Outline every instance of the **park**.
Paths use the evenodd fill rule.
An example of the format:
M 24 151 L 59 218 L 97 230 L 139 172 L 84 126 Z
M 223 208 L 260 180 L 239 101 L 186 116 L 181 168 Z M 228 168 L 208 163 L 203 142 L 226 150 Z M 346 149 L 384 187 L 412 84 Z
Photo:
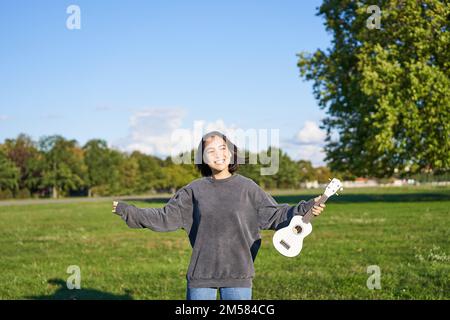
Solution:
M 1 53 L 0 103 L 0 300 L 192 300 L 215 295 L 214 288 L 227 290 L 234 300 L 450 300 L 450 7 L 445 0 L 383 0 L 372 3 L 349 0 L 226 1 L 114 2 L 107 6 L 91 0 L 71 5 L 44 0 L 30 6 L 16 1 L 5 2 L 0 21 L 0 46 L 9 49 Z M 314 230 L 296 245 L 274 235 L 292 221 L 301 221 L 286 231 L 297 235 Z M 211 315 L 211 309 L 186 309 L 183 301 L 180 314 Z M 332 178 L 345 188 L 336 195 L 325 194 Z M 248 309 L 230 309 L 232 313 Z
M 254 299 L 448 299 L 450 290 L 449 233 L 450 187 L 422 187 L 366 188 L 345 190 L 343 194 L 329 201 L 326 213 L 315 222 L 315 232 L 305 242 L 305 247 L 300 256 L 290 260 L 276 252 L 271 243 L 272 231 L 263 231 L 261 248 L 255 263 Z M 185 274 L 191 250 L 185 231 L 165 233 L 129 229 L 110 214 L 110 200 L 58 204 L 56 199 L 52 204 L 10 205 L 0 207 L 0 227 L 2 238 L 0 266 L 2 270 L 0 296 L 4 299 L 184 299 L 185 291 Z M 310 190 L 274 196 L 279 203 L 292 203 L 315 196 L 320 190 Z M 78 265 L 81 272 L 81 290 L 69 290 L 66 283 L 71 274 L 66 272 L 69 265 Z M 379 265 L 381 289 L 368 289 L 367 282 L 371 275 L 366 268 L 372 265 Z M 164 205 L 164 200 L 153 199 L 131 201 L 140 207 Z

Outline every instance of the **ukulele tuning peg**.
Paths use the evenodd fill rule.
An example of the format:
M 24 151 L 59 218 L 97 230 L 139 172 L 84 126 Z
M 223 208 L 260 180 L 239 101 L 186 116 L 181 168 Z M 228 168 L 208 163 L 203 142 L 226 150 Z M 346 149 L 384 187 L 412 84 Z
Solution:
M 343 188 L 340 188 L 340 191 L 343 191 Z
M 336 192 L 335 194 L 338 196 L 340 195 Z
M 332 181 L 330 180 L 332 179 L 328 178 L 329 181 Z

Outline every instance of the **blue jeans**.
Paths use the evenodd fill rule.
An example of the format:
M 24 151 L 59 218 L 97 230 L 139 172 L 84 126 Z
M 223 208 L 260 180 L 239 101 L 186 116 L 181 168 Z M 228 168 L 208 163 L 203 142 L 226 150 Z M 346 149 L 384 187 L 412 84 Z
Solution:
M 221 301 L 222 300 L 251 300 L 252 292 L 252 288 L 240 287 L 219 287 Z M 217 300 L 217 288 L 191 288 L 187 287 L 187 300 Z

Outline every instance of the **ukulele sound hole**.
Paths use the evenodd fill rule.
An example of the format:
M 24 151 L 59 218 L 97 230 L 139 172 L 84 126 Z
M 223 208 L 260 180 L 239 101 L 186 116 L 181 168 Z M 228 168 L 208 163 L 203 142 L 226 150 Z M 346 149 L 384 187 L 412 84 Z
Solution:
M 298 225 L 294 227 L 294 233 L 299 234 L 302 230 L 301 226 L 299 225 Z

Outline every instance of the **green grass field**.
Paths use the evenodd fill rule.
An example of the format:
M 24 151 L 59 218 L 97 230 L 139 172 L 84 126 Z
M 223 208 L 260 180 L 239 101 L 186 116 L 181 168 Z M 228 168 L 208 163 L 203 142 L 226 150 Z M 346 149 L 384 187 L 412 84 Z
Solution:
M 322 216 L 314 221 L 314 232 L 306 239 L 302 253 L 297 258 L 285 258 L 275 251 L 271 243 L 272 231 L 262 231 L 263 244 L 255 262 L 256 274 L 253 291 L 253 299 L 450 299 L 450 188 L 413 188 L 347 189 L 344 195 L 330 199 Z M 117 215 L 112 214 L 110 201 L 88 203 L 16 205 L 0 206 L 0 269 L 0 299 L 185 299 L 185 276 L 191 251 L 187 238 L 183 230 L 169 233 L 158 233 L 147 230 L 129 229 Z M 67 269 L 71 264 L 81 267 L 81 290 L 66 290 Z M 367 267 L 375 264 L 381 268 L 381 289 L 369 290 L 366 284 L 368 278 Z M 318 190 L 300 192 L 295 195 L 286 193 L 275 197 L 279 203 L 293 203 L 320 194 Z M 139 206 L 163 206 L 164 202 L 128 201 Z

